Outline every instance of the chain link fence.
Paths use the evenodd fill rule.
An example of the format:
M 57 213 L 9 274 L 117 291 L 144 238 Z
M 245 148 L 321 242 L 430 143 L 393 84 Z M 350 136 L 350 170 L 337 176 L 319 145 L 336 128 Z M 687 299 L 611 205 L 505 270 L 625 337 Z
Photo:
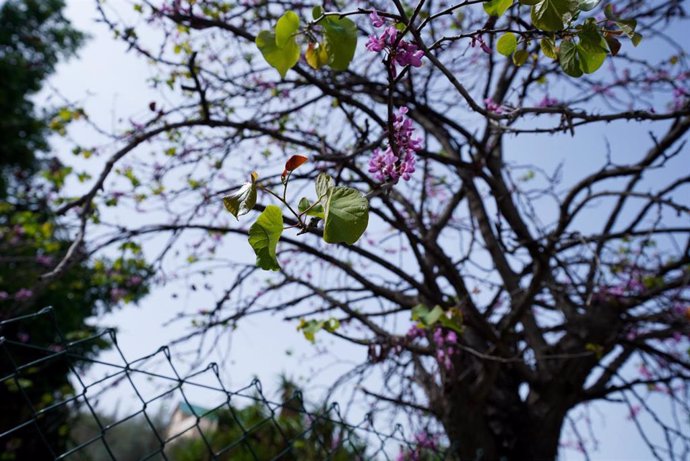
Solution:
M 74 332 L 64 335 L 51 308 L 47 308 L 37 313 L 0 321 L 0 461 L 44 460 L 181 460 L 185 461 L 220 460 L 300 460 L 411 460 L 426 461 L 448 459 L 437 438 L 427 434 L 406 438 L 400 426 L 388 431 L 378 431 L 369 415 L 358 424 L 349 424 L 340 416 L 338 404 L 334 404 L 315 410 L 308 410 L 299 391 L 287 381 L 282 386 L 282 397 L 279 402 L 268 400 L 258 379 L 241 389 L 231 390 L 224 386 L 218 364 L 212 363 L 202 370 L 186 375 L 180 373 L 168 347 L 162 347 L 154 353 L 134 360 L 126 360 L 113 330 L 104 330 L 96 334 Z M 111 401 L 116 393 L 125 401 L 126 411 L 116 410 L 110 415 L 100 409 L 101 403 Z M 110 347 L 119 359 L 115 361 L 103 361 L 96 352 Z M 194 395 L 203 395 L 204 407 L 195 405 Z

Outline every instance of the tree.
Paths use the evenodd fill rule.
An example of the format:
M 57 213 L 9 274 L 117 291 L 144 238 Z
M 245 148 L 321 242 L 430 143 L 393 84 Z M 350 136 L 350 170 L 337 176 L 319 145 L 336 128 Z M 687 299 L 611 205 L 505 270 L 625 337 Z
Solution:
M 163 235 L 170 239 L 153 263 L 200 278 L 225 271 L 228 282 L 217 290 L 217 303 L 196 317 L 197 334 L 236 325 L 242 318 L 267 312 L 282 313 L 312 341 L 325 334 L 362 346 L 368 357 L 350 376 L 366 376 L 379 369 L 385 378 L 384 389 L 364 392 L 372 398 L 437 422 L 459 459 L 555 459 L 564 426 L 577 408 L 604 399 L 653 414 L 666 440 L 647 440 L 644 425 L 637 425 L 655 458 L 670 457 L 690 448 L 688 430 L 646 402 L 646 392 L 664 396 L 684 421 L 688 416 L 688 290 L 690 254 L 687 133 L 690 128 L 690 74 L 682 36 L 685 17 L 682 1 L 616 2 L 550 0 L 467 2 L 366 2 L 350 8 L 331 1 L 314 8 L 298 2 L 195 2 L 178 0 L 135 4 L 148 25 L 130 25 L 98 3 L 104 22 L 134 50 L 156 63 L 161 100 L 148 103 L 152 114 L 121 131 L 101 172 L 84 195 L 56 207 L 85 226 L 92 215 L 106 207 L 134 203 L 148 222 L 114 229 L 102 247 Z M 589 140 L 578 154 L 584 160 L 571 171 L 541 165 L 559 152 L 545 152 L 552 139 L 574 146 L 612 126 L 624 133 L 650 132 L 648 140 L 623 152 Z M 142 42 L 136 30 L 152 26 L 164 32 L 162 44 Z M 248 234 L 256 263 L 236 251 Z M 232 215 L 221 212 L 221 197 Z M 164 220 L 150 214 L 165 209 Z M 252 225 L 247 216 L 262 212 Z M 76 246 L 89 239 L 80 233 Z
M 71 366 L 65 361 L 39 361 L 50 350 L 55 351 L 64 340 L 73 341 L 94 333 L 96 327 L 86 324 L 86 319 L 96 314 L 108 311 L 125 300 L 134 301 L 146 294 L 149 269 L 136 246 L 125 245 L 118 256 L 100 256 L 91 259 L 85 248 L 74 249 L 70 263 L 64 266 L 61 276 L 41 283 L 38 276 L 56 264 L 71 244 L 69 224 L 55 217 L 49 206 L 59 193 L 72 169 L 47 154 L 49 128 L 58 126 L 81 113 L 62 108 L 52 120 L 49 114 L 37 114 L 31 99 L 54 69 L 58 59 L 72 57 L 84 38 L 62 15 L 64 1 L 11 0 L 3 3 L 0 9 L 0 73 L 3 83 L 0 89 L 0 198 L 0 321 L 33 313 L 50 305 L 57 313 L 57 325 L 64 337 L 60 338 L 47 315 L 33 322 L 11 323 L 0 327 L 4 350 L 11 352 L 11 358 L 3 354 L 0 360 L 0 403 L 0 431 L 10 433 L 3 441 L 2 459 L 45 459 L 50 453 L 45 444 L 49 444 L 56 453 L 63 449 L 68 438 L 69 401 L 75 392 L 68 378 Z M 106 346 L 103 342 L 92 342 L 83 351 L 83 356 L 92 356 Z M 36 425 L 21 426 L 37 412 L 55 406 L 37 418 Z

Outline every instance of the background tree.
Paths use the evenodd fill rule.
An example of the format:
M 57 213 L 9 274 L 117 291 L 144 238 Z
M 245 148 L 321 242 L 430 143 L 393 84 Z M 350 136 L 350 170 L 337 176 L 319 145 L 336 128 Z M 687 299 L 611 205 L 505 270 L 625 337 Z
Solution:
M 649 440 L 641 423 L 639 432 L 656 458 L 680 456 L 689 451 L 688 416 L 688 290 L 690 254 L 687 133 L 690 128 L 689 73 L 682 34 L 687 24 L 682 0 L 605 2 L 577 0 L 364 2 L 353 8 L 328 1 L 321 6 L 292 2 L 173 1 L 136 3 L 147 24 L 113 19 L 121 16 L 98 3 L 104 22 L 132 48 L 154 62 L 161 74 L 151 82 L 163 95 L 148 105 L 152 116 L 135 120 L 110 147 L 97 151 L 108 159 L 83 196 L 57 206 L 58 213 L 72 215 L 82 228 L 105 207 L 134 205 L 142 214 L 136 225 L 122 225 L 100 232 L 93 250 L 165 234 L 167 240 L 154 262 L 170 279 L 184 275 L 193 280 L 224 273 L 225 286 L 213 288 L 218 303 L 195 318 L 199 334 L 236 325 L 242 318 L 267 312 L 280 313 L 312 340 L 327 334 L 362 347 L 367 358 L 346 377 L 363 380 L 377 372 L 383 377 L 383 389 L 363 391 L 380 407 L 383 402 L 418 417 L 420 426 L 436 420 L 459 459 L 555 459 L 564 426 L 577 408 L 602 399 L 627 405 L 635 422 L 639 411 L 653 415 L 664 440 Z M 590 140 L 613 126 L 622 133 L 650 132 L 648 141 L 624 152 Z M 554 135 L 563 146 L 580 145 L 582 162 L 570 171 L 544 164 L 554 156 Z M 55 278 L 88 236 L 80 231 L 63 261 L 43 279 Z M 252 226 L 221 212 L 221 198 L 236 217 L 255 209 L 263 213 Z M 673 410 L 669 419 L 646 401 L 651 392 L 665 398 Z M 163 31 L 163 43 L 142 42 L 137 31 L 145 27 Z M 236 250 L 248 234 L 257 262 Z M 578 448 L 588 449 L 577 423 L 571 421 Z M 277 271 L 270 278 L 260 268 Z
M 73 56 L 84 38 L 62 14 L 64 1 L 9 0 L 0 6 L 0 73 L 3 83 L 0 89 L 0 208 L 0 321 L 34 312 L 51 305 L 57 313 L 58 326 L 69 341 L 94 333 L 95 327 L 86 324 L 86 319 L 115 307 L 124 300 L 133 301 L 147 293 L 146 280 L 150 273 L 136 246 L 122 247 L 118 255 L 90 259 L 83 247 L 74 253 L 74 258 L 59 277 L 47 282 L 40 282 L 39 276 L 55 263 L 71 245 L 71 230 L 65 221 L 56 218 L 49 205 L 57 197 L 71 170 L 47 153 L 50 128 L 59 128 L 72 117 L 80 117 L 79 112 L 64 108 L 55 114 L 37 112 L 31 98 L 39 91 L 46 78 L 53 73 L 58 60 Z M 0 433 L 19 426 L 32 418 L 32 413 L 69 398 L 74 392 L 68 379 L 69 365 L 66 361 L 50 361 L 26 369 L 0 386 Z M 27 325 L 7 324 L 0 328 L 6 347 L 15 352 L 15 362 L 3 355 L 0 359 L 0 373 L 4 379 L 17 367 L 25 365 L 44 356 L 42 352 L 23 346 L 27 343 L 54 349 L 61 341 L 48 317 Z M 46 459 L 50 455 L 35 426 L 29 425 L 10 435 L 0 449 L 2 459 Z M 69 437 L 68 405 L 61 405 L 39 418 L 38 424 L 55 452 L 63 450 Z M 93 355 L 106 344 L 90 344 L 84 355 Z

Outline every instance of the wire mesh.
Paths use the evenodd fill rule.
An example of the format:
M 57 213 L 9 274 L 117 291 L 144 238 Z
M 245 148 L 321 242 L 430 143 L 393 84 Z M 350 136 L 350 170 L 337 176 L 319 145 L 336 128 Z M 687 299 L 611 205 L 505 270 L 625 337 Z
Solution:
M 135 360 L 127 360 L 119 346 L 115 332 L 110 329 L 87 335 L 63 335 L 53 309 L 47 308 L 36 313 L 0 321 L 0 461 L 20 460 L 107 460 L 118 461 L 141 460 L 236 460 L 240 461 L 289 460 L 414 460 L 425 461 L 449 459 L 437 441 L 429 437 L 407 439 L 400 425 L 388 432 L 378 430 L 368 414 L 358 425 L 345 422 L 336 403 L 309 412 L 299 391 L 286 394 L 279 403 L 265 397 L 260 380 L 255 380 L 242 389 L 230 390 L 224 385 L 218 364 L 212 363 L 198 371 L 183 376 L 175 365 L 176 360 L 167 346 Z M 128 409 L 124 414 L 108 415 L 97 407 L 116 390 L 121 393 L 124 386 Z M 189 395 L 204 391 L 204 402 L 214 402 L 209 408 L 196 406 Z M 110 346 L 118 360 L 104 361 L 96 352 Z M 169 406 L 171 401 L 178 401 L 172 415 Z M 41 334 L 32 336 L 28 333 L 41 330 Z

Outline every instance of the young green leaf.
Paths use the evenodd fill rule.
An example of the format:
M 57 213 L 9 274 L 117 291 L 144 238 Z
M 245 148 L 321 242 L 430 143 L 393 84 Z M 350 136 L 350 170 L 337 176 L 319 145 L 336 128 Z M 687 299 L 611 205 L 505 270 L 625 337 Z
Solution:
M 540 42 L 541 49 L 543 54 L 547 57 L 555 60 L 559 58 L 556 51 L 556 45 L 554 41 L 550 38 L 543 38 Z
M 521 49 L 514 52 L 512 59 L 514 64 L 518 67 L 520 67 L 525 64 L 529 56 L 529 54 L 527 50 Z
M 256 203 L 257 195 L 256 181 L 259 175 L 255 172 L 251 172 L 251 181 L 243 185 L 238 191 L 233 194 L 223 197 L 223 202 L 227 210 L 237 219 L 242 215 L 247 214 L 253 208 Z
M 357 43 L 357 29 L 355 23 L 347 18 L 338 18 L 329 16 L 323 21 L 319 23 L 323 25 L 325 33 L 325 44 L 329 57 L 329 64 L 332 69 L 339 71 L 346 70 L 353 59 Z
M 580 64 L 577 46 L 573 41 L 562 41 L 559 52 L 559 62 L 562 69 L 567 75 L 574 77 L 580 77 L 583 73 Z
M 263 30 L 257 36 L 255 42 L 268 64 L 277 70 L 284 79 L 288 70 L 296 65 L 300 57 L 300 50 L 294 37 L 287 41 L 283 47 L 279 47 L 276 43 L 276 38 L 275 33 Z
M 602 0 L 579 0 L 578 8 L 582 11 L 590 11 L 596 7 L 601 1 Z
M 281 234 L 283 230 L 283 219 L 282 212 L 278 206 L 274 205 L 268 205 L 254 224 L 250 227 L 249 234 L 249 242 L 253 249 L 256 255 L 256 262 L 257 266 L 265 270 L 280 270 L 276 255 L 276 248 Z
M 302 197 L 298 204 L 298 209 L 300 213 L 304 213 L 306 211 L 307 216 L 316 217 L 323 219 L 324 217 L 324 210 L 323 205 L 319 204 L 312 206 L 312 204 L 306 197 Z
M 496 47 L 497 51 L 504 56 L 508 57 L 516 50 L 517 46 L 517 39 L 515 35 L 511 32 L 507 32 L 500 37 L 497 42 Z
M 315 187 L 318 199 L 320 199 L 327 196 L 330 189 L 334 187 L 335 185 L 334 181 L 333 181 L 332 177 L 325 173 L 321 173 L 316 177 Z
M 578 11 L 578 0 L 543 0 L 532 5 L 531 14 L 532 24 L 539 29 L 549 32 L 561 31 L 571 20 L 575 12 Z
M 512 0 L 490 0 L 482 4 L 485 12 L 491 16 L 499 17 L 503 15 L 508 8 L 512 5 Z
M 362 193 L 355 189 L 342 186 L 330 188 L 325 206 L 324 225 L 324 229 L 323 240 L 329 243 L 341 243 L 354 244 L 361 236 L 367 228 L 369 215 L 369 208 L 368 201 Z
M 223 197 L 223 202 L 226 208 L 235 218 L 239 220 L 239 216 L 246 214 L 253 208 L 256 203 L 257 195 L 256 185 L 253 183 L 245 183 L 236 193 Z
M 288 11 L 282 15 L 277 22 L 275 30 L 275 39 L 276 45 L 280 48 L 284 48 L 292 39 L 294 42 L 294 35 L 299 31 L 299 16 L 293 11 Z

